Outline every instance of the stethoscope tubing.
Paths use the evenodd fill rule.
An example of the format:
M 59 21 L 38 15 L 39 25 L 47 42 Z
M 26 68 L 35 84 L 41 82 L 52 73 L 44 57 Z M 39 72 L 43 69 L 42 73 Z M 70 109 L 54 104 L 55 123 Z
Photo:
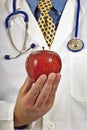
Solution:
M 33 43 L 32 43 L 29 48 L 26 49 L 22 51 L 17 55 L 15 56 L 6 55 L 5 54 L 4 59 L 8 60 L 13 59 L 15 59 L 29 51 L 31 49 L 33 49 L 37 46 Z
M 30 20 L 28 20 L 28 16 L 26 12 L 22 11 L 17 11 L 15 12 L 14 12 L 7 16 L 6 21 L 5 19 L 5 24 L 6 30 L 9 26 L 9 20 L 10 20 L 12 16 L 20 14 L 23 14 L 24 16 L 24 20 L 26 23 Z
M 16 9 L 16 0 L 13 0 L 13 12 L 8 15 L 5 20 L 5 26 L 8 31 L 8 33 L 11 43 L 15 50 L 17 50 L 19 54 L 15 56 L 5 55 L 4 58 L 8 60 L 9 59 L 16 59 L 17 58 L 28 51 L 32 48 L 36 47 L 35 46 L 34 44 L 30 44 L 33 46 L 30 46 L 30 47 L 26 49 L 25 47 L 26 43 L 26 39 L 28 26 L 28 20 L 29 22 L 28 14 L 24 11 L 20 11 Z M 13 17 L 13 16 L 17 15 L 20 14 L 24 16 L 25 28 L 25 37 L 23 46 L 22 50 L 20 50 L 16 47 L 14 42 L 13 41 L 10 33 L 9 26 L 10 23 L 9 22 Z
M 13 12 L 16 12 L 16 0 L 13 0 Z
M 77 7 L 76 18 L 75 31 L 75 38 L 79 37 L 78 36 L 78 33 L 79 29 L 78 31 L 79 27 L 79 21 L 80 9 L 80 0 L 77 0 Z
M 16 0 L 13 0 L 13 12 L 6 17 L 5 22 L 5 24 L 6 30 L 9 26 L 9 20 L 14 16 L 20 14 L 24 15 L 24 22 L 26 22 L 26 24 L 29 20 L 28 14 L 24 11 L 18 11 L 16 8 Z

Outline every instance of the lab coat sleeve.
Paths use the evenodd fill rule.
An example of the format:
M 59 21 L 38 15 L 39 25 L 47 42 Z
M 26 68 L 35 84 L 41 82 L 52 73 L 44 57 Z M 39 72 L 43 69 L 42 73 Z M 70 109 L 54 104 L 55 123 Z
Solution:
M 3 101 L 0 101 L 0 130 L 14 130 L 13 118 L 14 108 L 14 104 L 12 103 L 7 102 Z
M 14 130 L 14 123 L 13 123 L 13 113 L 14 113 L 14 106 L 16 105 L 14 103 L 9 103 L 10 102 L 0 101 L 0 130 Z M 31 124 L 27 128 L 23 129 L 23 130 L 31 130 L 31 126 L 33 125 Z M 16 130 L 16 129 L 15 130 Z M 17 129 L 18 130 L 18 129 Z M 22 129 L 21 130 L 22 130 Z
M 26 128 L 20 129 L 13 129 L 16 130 L 32 130 L 32 124 L 33 123 L 29 124 Z

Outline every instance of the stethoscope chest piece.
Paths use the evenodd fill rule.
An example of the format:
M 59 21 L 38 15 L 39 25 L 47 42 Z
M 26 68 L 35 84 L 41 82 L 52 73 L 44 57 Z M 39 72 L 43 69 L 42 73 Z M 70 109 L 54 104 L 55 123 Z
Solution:
M 84 45 L 83 41 L 78 38 L 78 34 L 79 22 L 80 6 L 80 0 L 77 0 L 77 11 L 76 18 L 75 31 L 74 38 L 69 41 L 67 45 L 67 47 L 70 51 L 75 52 L 77 52 L 83 49 Z
M 69 50 L 73 52 L 77 52 L 83 49 L 84 45 L 83 41 L 79 39 L 72 39 L 68 42 L 67 46 Z

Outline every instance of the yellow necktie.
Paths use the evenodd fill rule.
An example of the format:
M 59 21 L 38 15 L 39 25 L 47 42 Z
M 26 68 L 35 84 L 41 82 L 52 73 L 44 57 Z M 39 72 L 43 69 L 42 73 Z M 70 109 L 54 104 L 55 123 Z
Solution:
M 50 48 L 53 42 L 54 36 L 55 36 L 56 28 L 54 22 L 53 24 L 53 19 L 50 17 L 49 12 L 50 11 L 52 7 L 52 3 L 51 0 L 40 0 L 38 4 L 38 9 L 39 9 L 41 14 L 40 15 L 39 20 L 38 18 L 38 23 L 40 27 L 45 39 L 47 43 L 49 48 Z

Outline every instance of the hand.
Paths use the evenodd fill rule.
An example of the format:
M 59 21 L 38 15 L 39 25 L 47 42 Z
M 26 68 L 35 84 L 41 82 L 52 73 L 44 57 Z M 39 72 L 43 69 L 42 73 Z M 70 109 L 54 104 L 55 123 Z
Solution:
M 60 79 L 60 74 L 50 73 L 48 77 L 44 74 L 40 76 L 34 84 L 32 82 L 29 77 L 26 80 L 24 84 L 19 91 L 18 96 L 15 107 L 14 112 L 14 126 L 16 127 L 28 124 L 38 119 L 48 112 L 52 107 L 54 102 L 56 90 L 57 90 Z

